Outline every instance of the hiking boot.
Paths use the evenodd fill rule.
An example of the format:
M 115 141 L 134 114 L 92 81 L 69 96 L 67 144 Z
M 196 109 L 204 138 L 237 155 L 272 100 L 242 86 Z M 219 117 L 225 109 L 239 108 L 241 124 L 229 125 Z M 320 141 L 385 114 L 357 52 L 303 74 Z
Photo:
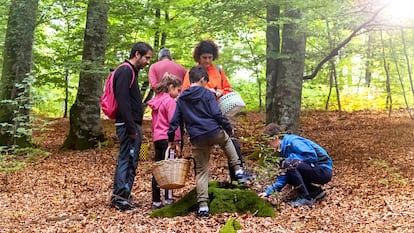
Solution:
M 210 218 L 209 217 L 209 211 L 207 210 L 199 210 L 197 213 L 197 217 L 204 219 Z
M 313 199 L 308 199 L 303 197 L 299 197 L 294 201 L 288 203 L 288 204 L 294 207 L 309 206 L 315 205 L 314 204 L 315 200 Z
M 123 211 L 127 210 L 131 210 L 135 209 L 135 206 L 129 202 L 125 200 L 118 200 L 116 201 L 112 201 L 111 203 L 111 207 L 116 209 L 119 210 Z
M 248 181 L 253 181 L 254 179 L 254 177 L 252 173 L 243 169 L 239 169 L 239 170 L 235 172 L 235 176 L 239 184 L 243 184 L 247 182 Z

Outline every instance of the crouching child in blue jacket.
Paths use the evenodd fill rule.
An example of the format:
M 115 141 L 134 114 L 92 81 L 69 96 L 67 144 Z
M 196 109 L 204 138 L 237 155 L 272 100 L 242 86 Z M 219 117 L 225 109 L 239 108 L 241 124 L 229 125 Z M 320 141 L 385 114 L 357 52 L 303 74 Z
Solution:
M 299 197 L 294 201 L 288 203 L 293 206 L 312 206 L 315 201 L 324 197 L 327 193 L 319 186 L 329 182 L 332 178 L 332 159 L 322 147 L 310 140 L 293 134 L 287 134 L 282 131 L 280 126 L 274 123 L 271 123 L 264 128 L 264 132 L 269 138 L 268 144 L 278 152 L 282 158 L 281 165 L 282 172 L 278 177 L 274 184 L 266 188 L 266 190 L 258 195 L 263 198 L 267 197 L 274 191 L 280 192 L 286 184 L 290 184 L 298 189 Z
M 220 110 L 214 94 L 205 87 L 209 80 L 206 70 L 201 66 L 195 66 L 189 70 L 190 87 L 182 92 L 177 101 L 176 109 L 173 118 L 171 119 L 168 134 L 169 145 L 174 148 L 174 140 L 175 132 L 180 125 L 184 124 L 190 139 L 192 146 L 192 154 L 195 160 L 197 200 L 199 208 L 197 213 L 199 217 L 204 218 L 209 217 L 208 196 L 209 168 L 209 163 L 211 147 L 217 144 L 222 148 L 229 161 L 230 166 L 234 169 L 236 178 L 240 183 L 253 179 L 252 175 L 243 169 L 235 148 L 230 137 L 234 132 L 232 126 L 224 116 Z

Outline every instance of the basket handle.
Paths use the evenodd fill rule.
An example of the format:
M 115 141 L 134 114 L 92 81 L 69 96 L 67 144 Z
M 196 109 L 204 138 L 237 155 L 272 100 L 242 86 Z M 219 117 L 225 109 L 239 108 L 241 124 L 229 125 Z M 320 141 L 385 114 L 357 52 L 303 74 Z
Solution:
M 170 148 L 172 147 L 168 146 L 165 152 L 165 160 L 167 160 L 170 155 L 170 151 L 172 150 L 172 153 L 176 154 L 175 153 L 173 149 Z

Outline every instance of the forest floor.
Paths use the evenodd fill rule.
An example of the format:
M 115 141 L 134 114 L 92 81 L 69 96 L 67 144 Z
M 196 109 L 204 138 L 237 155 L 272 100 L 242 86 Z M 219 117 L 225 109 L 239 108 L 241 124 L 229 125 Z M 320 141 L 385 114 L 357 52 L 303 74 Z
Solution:
M 60 148 L 69 130 L 69 119 L 60 119 L 52 120 L 49 130 L 35 133 L 35 141 L 42 149 L 51 153 L 48 157 L 26 166 L 17 172 L 0 172 L 0 232 L 209 232 L 219 232 L 224 223 L 231 217 L 235 217 L 242 225 L 242 229 L 236 232 L 397 232 L 414 232 L 414 122 L 404 112 L 396 112 L 390 117 L 384 113 L 361 111 L 363 112 L 345 113 L 339 118 L 337 112 L 310 111 L 302 113 L 301 128 L 301 135 L 311 139 L 326 148 L 334 160 L 334 175 L 332 181 L 324 187 L 328 194 L 322 201 L 318 202 L 311 208 L 294 208 L 284 203 L 280 203 L 277 217 L 257 217 L 252 214 L 240 214 L 232 213 L 215 215 L 206 220 L 198 219 L 193 212 L 187 216 L 171 218 L 150 218 L 151 208 L 151 159 L 139 163 L 133 193 L 134 199 L 139 207 L 133 211 L 122 212 L 109 208 L 113 176 L 118 147 L 117 143 L 97 149 L 81 151 L 61 151 Z M 237 118 L 237 127 L 245 158 L 253 151 L 253 139 L 258 138 L 264 126 L 264 115 L 256 113 L 248 113 Z M 211 178 L 217 180 L 228 180 L 227 163 L 221 150 L 215 149 L 211 161 Z M 194 175 L 190 174 L 187 184 L 184 188 L 174 191 L 175 199 L 179 199 L 194 187 Z M 115 141 L 115 133 L 112 121 L 104 120 L 104 132 Z M 250 186 L 254 190 L 259 193 L 269 184 L 259 180 Z M 145 121 L 144 130 L 146 137 L 151 137 L 150 121 Z M 247 161 L 246 167 L 252 169 L 257 166 L 254 161 Z M 268 200 L 272 203 L 276 203 L 278 199 L 274 197 Z

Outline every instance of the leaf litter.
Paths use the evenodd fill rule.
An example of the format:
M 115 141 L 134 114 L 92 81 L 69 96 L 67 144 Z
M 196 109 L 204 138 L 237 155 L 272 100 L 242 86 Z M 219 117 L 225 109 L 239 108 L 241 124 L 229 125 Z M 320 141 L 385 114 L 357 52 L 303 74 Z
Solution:
M 268 200 L 272 203 L 278 203 L 274 210 L 280 210 L 279 215 L 273 218 L 262 218 L 249 214 L 228 213 L 215 215 L 206 220 L 198 219 L 194 213 L 184 217 L 164 218 L 150 218 L 151 208 L 151 179 L 152 149 L 149 150 L 148 160 L 139 162 L 133 193 L 134 200 L 138 207 L 134 211 L 119 212 L 109 207 L 113 176 L 118 147 L 116 141 L 110 146 L 81 151 L 63 151 L 59 150 L 69 130 L 69 119 L 57 119 L 52 121 L 51 130 L 35 133 L 35 141 L 44 151 L 52 152 L 50 156 L 38 163 L 31 164 L 18 171 L 0 174 L 0 232 L 210 232 L 218 232 L 228 219 L 235 218 L 243 227 L 236 232 L 253 232 L 259 230 L 263 232 L 414 232 L 414 121 L 410 120 L 407 113 L 395 111 L 390 118 L 386 113 L 367 111 L 344 113 L 340 119 L 337 112 L 307 111 L 302 113 L 300 134 L 318 143 L 328 151 L 334 160 L 334 179 L 324 187 L 329 194 L 312 208 L 293 208 L 273 197 Z M 264 124 L 264 115 L 260 113 L 248 113 L 235 118 L 238 137 L 244 137 L 241 141 L 243 153 L 246 158 L 255 149 L 253 141 L 259 137 Z M 213 148 L 211 160 L 211 178 L 222 181 L 228 180 L 227 163 L 221 149 Z M 194 187 L 194 174 L 191 170 L 185 187 L 174 191 L 174 198 L 179 199 Z M 104 131 L 110 140 L 116 139 L 112 121 L 103 120 Z M 252 184 L 252 189 L 260 193 L 267 184 L 260 180 Z M 146 120 L 143 129 L 147 138 L 151 138 L 150 121 Z M 256 166 L 256 162 L 247 159 L 247 168 Z M 188 144 L 185 148 L 187 156 L 189 152 Z

